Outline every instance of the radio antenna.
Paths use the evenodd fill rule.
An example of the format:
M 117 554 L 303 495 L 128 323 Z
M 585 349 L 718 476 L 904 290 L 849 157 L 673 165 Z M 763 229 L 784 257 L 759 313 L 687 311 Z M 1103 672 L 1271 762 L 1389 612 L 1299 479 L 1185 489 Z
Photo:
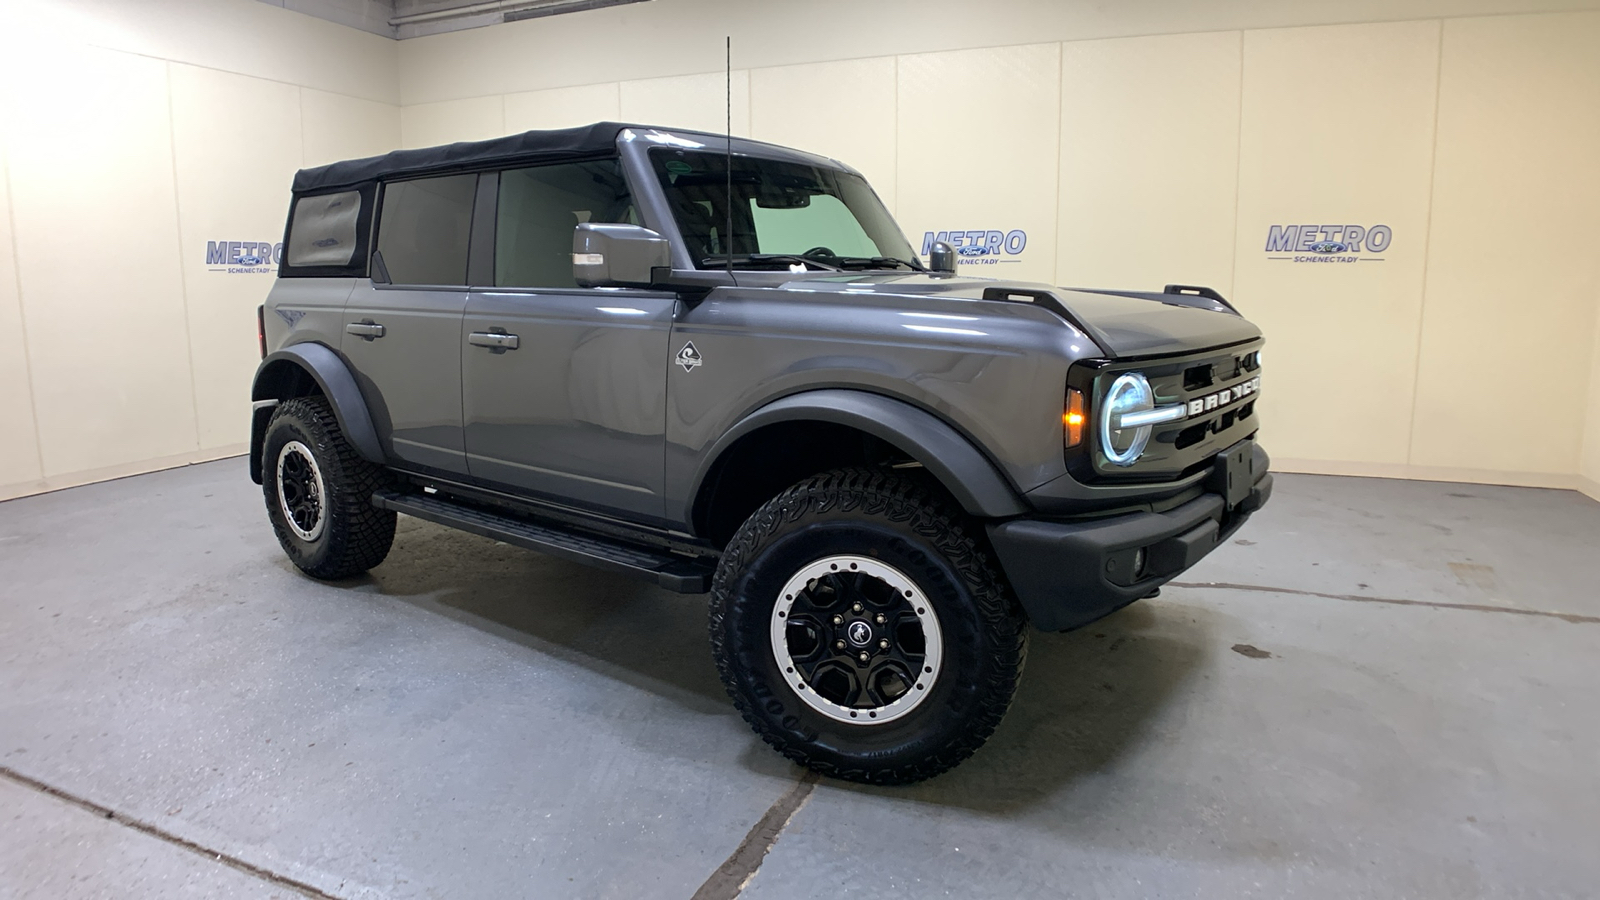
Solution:
M 733 281 L 732 257 L 733 253 L 733 205 L 732 182 L 731 121 L 731 35 L 725 37 L 725 62 L 726 130 L 726 149 L 725 158 L 726 180 L 726 213 L 725 256 L 726 272 L 730 281 Z

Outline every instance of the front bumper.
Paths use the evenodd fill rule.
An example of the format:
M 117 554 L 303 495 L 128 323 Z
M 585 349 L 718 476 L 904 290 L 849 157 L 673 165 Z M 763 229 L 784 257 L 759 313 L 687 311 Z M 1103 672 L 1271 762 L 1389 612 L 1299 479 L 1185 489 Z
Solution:
M 1222 493 L 1207 493 L 1165 512 L 1139 512 L 1088 521 L 1017 519 L 990 524 L 987 532 L 1002 566 L 1032 623 L 1044 631 L 1065 631 L 1088 624 L 1150 593 L 1192 566 L 1228 538 L 1271 497 L 1273 478 L 1261 467 L 1248 494 L 1230 511 Z

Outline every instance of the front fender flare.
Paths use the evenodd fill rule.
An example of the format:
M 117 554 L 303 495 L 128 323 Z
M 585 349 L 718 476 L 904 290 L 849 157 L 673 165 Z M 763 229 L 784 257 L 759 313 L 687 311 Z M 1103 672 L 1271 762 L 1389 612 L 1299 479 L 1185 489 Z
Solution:
M 842 389 L 821 389 L 785 396 L 748 414 L 722 435 L 703 459 L 688 497 L 693 505 L 718 459 L 738 440 L 764 426 L 786 421 L 813 420 L 849 426 L 885 441 L 916 460 L 945 487 L 968 514 L 983 518 L 1002 518 L 1024 514 L 1029 510 L 1006 478 L 973 443 L 940 418 L 905 401 L 863 391 Z
M 344 437 L 362 458 L 380 465 L 386 462 L 373 420 L 353 374 L 346 363 L 334 350 L 320 343 L 306 342 L 285 347 L 270 354 L 261 362 L 253 381 L 251 398 L 253 402 L 290 399 L 282 394 L 281 387 L 286 366 L 294 366 L 305 372 L 316 384 L 331 406 Z M 255 410 L 252 420 L 250 463 L 252 480 L 260 484 L 262 475 L 261 451 L 264 444 L 266 425 L 271 413 L 270 407 L 260 407 Z

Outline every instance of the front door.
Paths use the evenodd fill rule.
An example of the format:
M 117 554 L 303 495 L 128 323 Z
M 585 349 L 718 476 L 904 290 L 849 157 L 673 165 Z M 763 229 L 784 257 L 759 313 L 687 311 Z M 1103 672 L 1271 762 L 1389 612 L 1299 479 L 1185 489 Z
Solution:
M 388 459 L 397 466 L 459 474 L 467 473 L 462 424 L 461 364 L 461 323 L 467 300 L 467 258 L 476 175 L 458 175 L 393 183 L 384 187 L 376 246 L 391 284 L 361 282 L 348 301 L 340 349 L 354 371 Z
M 666 374 L 670 355 L 668 341 L 678 300 L 671 292 L 577 288 L 571 262 L 573 229 L 581 222 L 636 222 L 626 183 L 616 160 L 600 160 L 509 170 L 499 174 L 492 285 L 471 289 L 461 333 L 463 415 L 468 469 L 476 480 L 535 492 L 553 501 L 656 518 L 662 517 Z

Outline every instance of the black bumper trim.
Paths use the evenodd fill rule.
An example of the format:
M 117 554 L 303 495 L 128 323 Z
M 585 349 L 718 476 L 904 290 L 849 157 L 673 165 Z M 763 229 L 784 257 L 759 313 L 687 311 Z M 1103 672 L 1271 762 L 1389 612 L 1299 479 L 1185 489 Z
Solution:
M 1273 484 L 1272 474 L 1263 474 L 1236 509 L 1229 512 L 1222 496 L 1210 492 L 1164 513 L 1141 512 L 1086 522 L 1017 519 L 989 524 L 986 529 L 1000 562 L 1031 622 L 1043 631 L 1065 631 L 1088 624 L 1148 594 L 1192 566 L 1227 539 L 1270 498 Z M 1144 552 L 1143 564 L 1135 570 L 1135 557 L 1141 548 Z

